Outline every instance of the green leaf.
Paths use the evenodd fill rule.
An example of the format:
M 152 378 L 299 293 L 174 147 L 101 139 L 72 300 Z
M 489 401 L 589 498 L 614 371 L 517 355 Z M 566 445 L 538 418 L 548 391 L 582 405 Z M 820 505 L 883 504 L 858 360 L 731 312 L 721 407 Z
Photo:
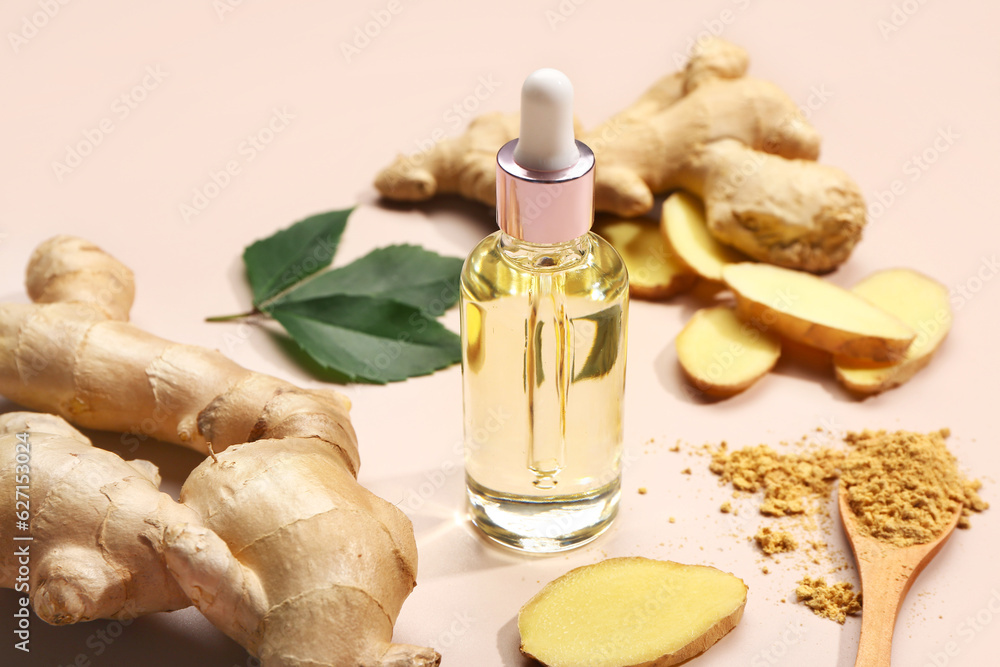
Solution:
M 275 303 L 302 301 L 336 295 L 364 295 L 394 300 L 414 307 L 433 317 L 438 316 L 457 302 L 459 278 L 463 263 L 461 258 L 443 256 L 414 245 L 393 245 L 375 250 L 346 266 L 326 272 L 285 293 Z
M 350 380 L 360 380 L 380 384 L 403 380 L 411 376 L 424 375 L 461 361 L 461 338 L 413 306 L 388 299 L 351 295 L 333 295 L 303 301 L 283 301 L 274 304 L 270 313 L 288 332 L 298 345 L 322 366 L 341 374 Z
M 257 241 L 245 249 L 243 257 L 252 291 L 254 306 L 261 309 L 272 299 L 303 279 L 328 266 L 332 261 L 349 216 L 354 208 L 313 215 L 267 238 Z

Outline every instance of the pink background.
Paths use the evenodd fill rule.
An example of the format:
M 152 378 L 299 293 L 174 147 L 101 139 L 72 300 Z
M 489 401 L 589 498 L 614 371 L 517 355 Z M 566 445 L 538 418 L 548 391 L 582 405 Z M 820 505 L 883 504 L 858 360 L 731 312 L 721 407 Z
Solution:
M 693 445 L 726 440 L 734 447 L 796 439 L 822 425 L 834 429 L 952 427 L 951 445 L 965 467 L 986 480 L 985 498 L 995 501 L 1000 452 L 996 444 L 1000 232 L 996 215 L 1000 51 L 995 47 L 1000 6 L 985 1 L 804 3 L 746 0 L 683 3 L 595 0 L 483 3 L 436 0 L 400 0 L 387 15 L 388 0 L 277 3 L 260 0 L 190 0 L 168 2 L 6 0 L 0 10 L 3 145 L 0 163 L 0 300 L 24 301 L 23 268 L 33 247 L 52 234 L 72 232 L 95 242 L 134 268 L 139 290 L 132 321 L 165 338 L 217 348 L 248 367 L 314 386 L 269 329 L 203 323 L 208 315 L 241 312 L 250 304 L 240 256 L 245 245 L 311 213 L 359 204 L 335 261 L 340 265 L 387 243 L 410 242 L 462 257 L 493 227 L 490 210 L 453 199 L 411 208 L 378 206 L 371 181 L 396 153 L 459 130 L 472 112 L 516 109 L 520 80 L 540 65 L 561 68 L 575 82 L 578 115 L 590 127 L 628 103 L 656 78 L 678 67 L 697 35 L 717 32 L 750 50 L 752 75 L 775 81 L 803 106 L 825 138 L 822 160 L 848 170 L 868 197 L 872 215 L 864 240 L 833 281 L 847 286 L 876 269 L 908 265 L 955 289 L 955 328 L 931 366 L 903 388 L 860 403 L 845 394 L 825 372 L 785 362 L 748 393 L 718 404 L 692 403 L 681 390 L 672 340 L 699 302 L 686 297 L 668 304 L 632 303 L 625 437 L 630 458 L 619 521 L 599 542 L 567 555 L 530 559 L 499 551 L 478 540 L 462 516 L 460 368 L 386 387 L 349 386 L 368 487 L 403 508 L 413 518 L 420 552 L 420 580 L 397 625 L 397 640 L 438 646 L 448 665 L 517 666 L 517 609 L 547 581 L 573 567 L 609 556 L 636 555 L 711 564 L 744 577 L 751 589 L 742 625 L 697 664 L 852 666 L 861 623 L 854 617 L 842 627 L 782 602 L 804 572 L 792 556 L 761 574 L 761 560 L 746 539 L 764 521 L 747 508 L 738 520 L 716 512 L 731 492 L 718 486 L 702 459 L 667 452 L 676 439 Z M 983 665 L 996 662 L 1000 577 L 995 566 L 1000 512 L 992 509 L 956 536 L 916 583 L 897 627 L 894 665 Z M 0 592 L 0 653 L 4 665 L 105 665 L 247 665 L 256 663 L 192 610 L 140 619 L 124 629 L 106 621 L 55 629 L 34 620 L 30 655 L 12 649 L 12 592 Z M 125 456 L 149 458 L 162 467 L 165 489 L 175 494 L 198 455 L 153 443 Z M 236 172 L 197 216 L 181 213 L 229 162 Z M 341 48 L 372 20 L 372 12 L 392 19 L 348 59 Z M 69 174 L 53 165 L 99 129 L 102 139 Z M 259 151 L 243 144 L 271 123 L 274 139 Z M 443 321 L 457 331 L 454 310 Z

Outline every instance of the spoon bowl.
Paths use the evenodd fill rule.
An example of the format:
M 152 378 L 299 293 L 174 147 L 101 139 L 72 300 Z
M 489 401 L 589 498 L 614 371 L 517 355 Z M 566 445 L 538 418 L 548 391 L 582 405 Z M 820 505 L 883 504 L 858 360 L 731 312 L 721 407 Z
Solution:
M 890 667 L 892 640 L 897 615 L 908 592 L 919 574 L 941 549 L 954 530 L 961 515 L 960 507 L 942 532 L 931 542 L 905 547 L 900 547 L 865 534 L 848 503 L 847 496 L 842 487 L 838 491 L 838 505 L 845 532 L 852 547 L 860 575 L 863 598 L 862 625 L 858 653 L 855 667 Z

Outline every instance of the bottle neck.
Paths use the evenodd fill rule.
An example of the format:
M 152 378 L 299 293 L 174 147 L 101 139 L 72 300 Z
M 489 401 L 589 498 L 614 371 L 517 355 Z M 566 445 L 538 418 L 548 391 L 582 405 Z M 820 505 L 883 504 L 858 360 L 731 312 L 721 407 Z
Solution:
M 573 267 L 584 261 L 591 250 L 591 238 L 589 232 L 568 241 L 550 244 L 542 244 L 525 241 L 501 231 L 499 243 L 500 251 L 505 259 L 520 269 L 530 271 L 558 271 Z

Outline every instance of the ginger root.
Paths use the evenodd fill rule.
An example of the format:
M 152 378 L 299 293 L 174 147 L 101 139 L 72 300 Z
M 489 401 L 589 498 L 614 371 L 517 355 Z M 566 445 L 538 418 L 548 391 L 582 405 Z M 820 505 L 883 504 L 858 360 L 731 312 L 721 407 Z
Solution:
M 719 239 L 758 260 L 819 273 L 831 271 L 846 259 L 860 237 L 867 212 L 858 186 L 841 170 L 817 163 L 820 139 L 792 100 L 773 84 L 744 76 L 749 60 L 746 51 L 719 38 L 701 42 L 683 71 L 663 77 L 627 108 L 589 132 L 577 134 L 596 154 L 595 209 L 627 217 L 639 216 L 653 208 L 654 195 L 683 187 L 704 199 L 709 230 Z M 439 192 L 453 192 L 495 206 L 495 155 L 501 146 L 518 135 L 517 115 L 488 114 L 473 121 L 464 135 L 443 140 L 424 153 L 400 157 L 376 177 L 376 188 L 386 198 L 422 202 Z
M 163 531 L 168 524 L 200 525 L 202 519 L 192 510 L 158 491 L 159 475 L 155 465 L 141 460 L 127 462 L 111 452 L 91 446 L 91 441 L 57 416 L 23 412 L 0 415 L 0 507 L 9 518 L 24 510 L 31 533 L 11 521 L 0 522 L 0 586 L 26 592 L 37 615 L 48 623 L 58 625 L 103 618 L 130 619 L 149 612 L 173 610 L 189 606 L 188 597 L 170 574 L 162 557 Z M 29 564 L 22 569 L 18 548 L 27 549 Z M 13 538 L 31 535 L 32 541 L 18 541 Z
M 279 379 L 245 370 L 215 351 L 162 340 L 125 322 L 133 294 L 131 271 L 90 243 L 69 237 L 57 237 L 42 244 L 29 262 L 27 282 L 34 304 L 0 304 L 0 393 L 25 406 L 56 413 L 81 426 L 134 433 L 221 455 L 205 459 L 183 487 L 181 517 L 159 523 L 147 549 L 165 563 L 180 589 L 210 620 L 270 666 L 342 665 L 437 666 L 441 657 L 432 649 L 391 643 L 392 629 L 403 601 L 415 585 L 417 555 L 411 524 L 397 508 L 357 485 L 358 451 L 347 399 L 334 391 L 301 389 Z M 131 541 L 105 543 L 113 558 L 129 564 L 128 579 L 144 592 L 126 589 L 121 607 L 144 607 L 136 601 L 161 595 L 166 584 L 150 584 L 156 591 L 145 591 L 147 570 Z M 46 510 L 49 522 L 73 522 L 81 504 Z M 121 613 L 114 602 L 93 602 L 86 616 Z M 156 517 L 155 506 L 123 498 L 129 510 Z M 82 524 L 78 530 L 94 552 L 101 533 Z M 118 518 L 100 529 L 115 535 L 133 528 Z M 87 583 L 69 569 L 65 587 L 87 590 Z M 111 463 L 94 465 L 111 480 L 119 479 Z M 165 608 L 184 601 L 174 592 Z M 45 475 L 42 460 L 32 469 Z
M 859 188 L 842 170 L 816 163 L 821 140 L 791 99 L 771 83 L 742 76 L 748 61 L 745 51 L 720 39 L 705 42 L 695 51 L 685 71 L 660 80 L 629 107 L 581 138 L 594 149 L 598 166 L 595 195 L 597 208 L 625 215 L 641 215 L 652 208 L 654 194 L 682 188 L 702 197 L 709 229 L 716 238 L 754 258 L 777 265 L 820 273 L 832 270 L 849 256 L 865 223 L 865 206 Z

